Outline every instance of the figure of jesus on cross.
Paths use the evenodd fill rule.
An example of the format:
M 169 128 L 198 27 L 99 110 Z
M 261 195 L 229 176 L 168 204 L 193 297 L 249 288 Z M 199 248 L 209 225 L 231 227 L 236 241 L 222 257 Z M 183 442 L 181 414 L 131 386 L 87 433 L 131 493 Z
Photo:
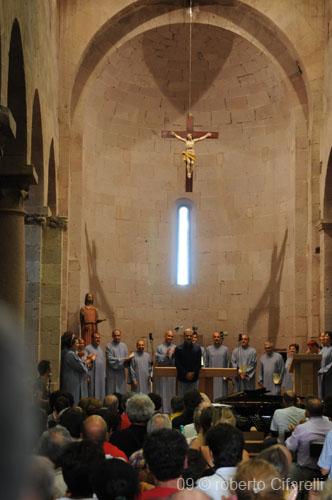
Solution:
M 162 138 L 170 138 L 174 137 L 181 141 L 185 143 L 185 149 L 182 153 L 183 159 L 185 163 L 186 169 L 186 192 L 192 192 L 193 169 L 196 158 L 194 146 L 196 142 L 211 138 L 215 139 L 219 137 L 217 132 L 202 132 L 194 131 L 194 118 L 190 113 L 187 118 L 187 130 L 179 132 L 169 131 L 162 131 Z

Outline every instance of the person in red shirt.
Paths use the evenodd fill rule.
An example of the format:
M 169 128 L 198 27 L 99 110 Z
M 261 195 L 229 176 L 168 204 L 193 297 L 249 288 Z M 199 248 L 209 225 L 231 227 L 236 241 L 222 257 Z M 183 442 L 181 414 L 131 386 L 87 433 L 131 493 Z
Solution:
M 149 434 L 143 447 L 143 454 L 146 462 L 155 480 L 155 487 L 142 493 L 138 499 L 144 500 L 165 498 L 177 492 L 181 487 L 183 483 L 181 478 L 188 447 L 186 440 L 183 435 L 176 430 L 172 429 L 160 429 Z
M 114 445 L 108 442 L 107 425 L 105 421 L 101 416 L 97 415 L 92 415 L 85 419 L 83 423 L 83 440 L 85 440 L 96 443 L 102 447 L 105 455 L 109 457 L 115 458 L 119 458 L 127 462 L 128 462 L 128 458 L 124 452 Z

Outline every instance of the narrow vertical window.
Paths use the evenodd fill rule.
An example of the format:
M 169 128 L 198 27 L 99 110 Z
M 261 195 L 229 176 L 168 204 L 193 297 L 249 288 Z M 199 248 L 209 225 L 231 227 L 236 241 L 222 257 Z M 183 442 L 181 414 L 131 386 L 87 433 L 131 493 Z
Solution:
M 188 206 L 183 205 L 179 206 L 177 216 L 178 229 L 177 242 L 177 285 L 188 285 L 190 281 L 190 210 Z

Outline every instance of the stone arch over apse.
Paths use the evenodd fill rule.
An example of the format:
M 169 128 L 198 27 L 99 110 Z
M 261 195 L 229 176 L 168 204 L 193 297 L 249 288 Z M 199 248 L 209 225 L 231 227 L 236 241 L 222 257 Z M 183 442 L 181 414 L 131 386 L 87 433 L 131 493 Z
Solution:
M 174 4 L 158 5 L 154 2 L 147 4 L 146 0 L 139 0 L 133 4 L 115 15 L 106 22 L 91 39 L 82 56 L 75 77 L 70 100 L 71 118 L 73 119 L 77 107 L 88 87 L 104 58 L 113 48 L 117 48 L 130 39 L 150 29 L 177 23 L 186 23 L 187 19 L 184 8 Z M 197 22 L 223 28 L 241 36 L 254 45 L 282 68 L 295 92 L 302 107 L 306 118 L 308 113 L 308 98 L 304 70 L 302 75 L 298 70 L 298 63 L 302 64 L 300 58 L 290 41 L 274 23 L 261 13 L 239 1 L 235 0 L 236 8 L 226 8 L 213 2 L 213 5 L 201 6 Z M 256 30 L 259 24 L 260 29 Z
M 31 186 L 29 193 L 29 199 L 27 205 L 26 205 L 28 209 L 39 208 L 44 206 L 44 164 L 43 141 L 42 123 L 40 102 L 38 90 L 36 88 L 34 96 L 32 115 L 31 149 L 31 164 L 35 167 L 38 177 L 38 184 L 35 186 Z
M 10 163 L 14 166 L 18 164 L 22 165 L 27 163 L 27 115 L 26 92 L 26 86 L 24 62 L 22 42 L 20 29 L 18 21 L 15 19 L 12 27 L 10 43 L 9 56 L 8 81 L 8 106 L 11 111 L 16 122 L 16 139 L 9 140 L 6 149 L 6 155 Z
M 143 5 L 143 2 L 137 2 L 131 7 L 109 20 L 93 38 L 85 51 L 76 75 L 71 97 L 71 134 L 73 139 L 71 145 L 72 168 L 74 160 L 75 180 L 82 161 L 76 161 L 82 157 L 81 117 L 84 112 L 86 97 L 93 82 L 101 70 L 108 55 L 133 38 L 152 29 L 185 22 L 182 9 L 172 6 Z M 296 109 L 295 118 L 297 125 L 296 130 L 307 130 L 309 97 L 306 90 L 305 71 L 300 76 L 296 62 L 299 59 L 293 47 L 280 30 L 265 17 L 253 9 L 238 3 L 240 9 L 225 9 L 218 5 L 202 7 L 196 24 L 207 24 L 212 27 L 225 29 L 244 38 L 265 54 L 281 74 L 283 79 L 289 85 L 291 105 Z M 306 169 L 306 165 L 296 156 L 295 169 L 302 172 Z M 133 8 L 139 5 L 142 7 L 139 17 Z M 258 22 L 262 28 L 257 32 L 257 26 Z M 212 12 L 217 15 L 211 16 Z
M 55 162 L 54 143 L 53 138 L 50 147 L 49 157 L 48 170 L 48 187 L 47 202 L 47 206 L 52 210 L 52 215 L 56 215 L 57 211 L 57 197 L 56 166 Z

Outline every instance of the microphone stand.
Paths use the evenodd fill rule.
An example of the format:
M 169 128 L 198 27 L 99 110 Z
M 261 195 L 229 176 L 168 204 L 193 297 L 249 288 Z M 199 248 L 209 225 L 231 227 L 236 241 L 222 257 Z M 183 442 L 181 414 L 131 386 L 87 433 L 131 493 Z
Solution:
M 152 393 L 153 391 L 153 386 L 152 388 L 153 378 L 153 374 L 154 356 L 154 343 L 153 334 L 151 331 L 148 335 L 149 342 L 151 351 L 151 361 L 152 363 L 151 368 L 150 383 L 150 387 Z

